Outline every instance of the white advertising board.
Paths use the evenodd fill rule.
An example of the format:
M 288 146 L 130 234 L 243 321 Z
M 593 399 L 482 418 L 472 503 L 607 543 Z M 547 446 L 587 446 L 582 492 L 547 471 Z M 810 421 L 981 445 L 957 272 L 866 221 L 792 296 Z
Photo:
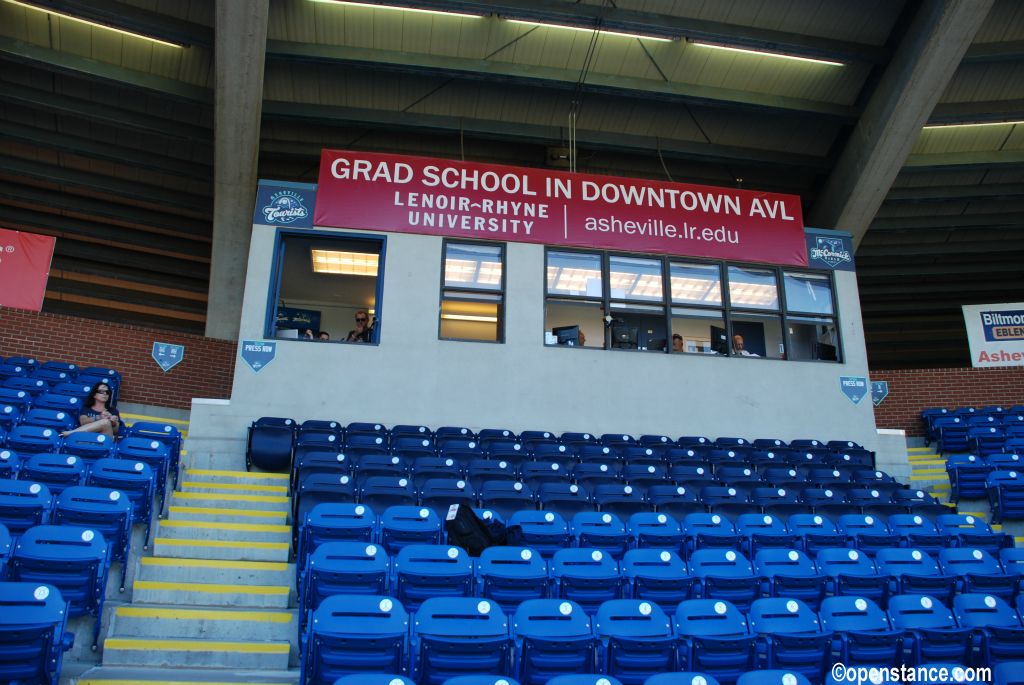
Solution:
M 981 305 L 963 305 L 962 309 L 969 343 L 973 367 L 989 367 L 1024 366 L 1024 302 Z

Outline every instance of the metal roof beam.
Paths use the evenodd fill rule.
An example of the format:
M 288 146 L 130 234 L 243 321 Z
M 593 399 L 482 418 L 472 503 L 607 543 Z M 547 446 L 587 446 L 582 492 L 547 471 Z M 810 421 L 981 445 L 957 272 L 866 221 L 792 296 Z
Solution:
M 979 43 L 972 44 L 964 54 L 963 62 L 968 64 L 1007 61 L 1015 61 L 1024 59 L 1024 41 L 1006 41 Z
M 183 20 L 173 16 L 149 11 L 128 4 L 106 0 L 20 0 L 43 9 L 60 12 L 115 28 L 133 32 L 181 45 L 199 45 L 210 47 L 213 43 L 213 31 L 211 27 Z
M 1007 100 L 938 103 L 927 121 L 929 125 L 996 122 L 1007 121 L 1019 121 L 1024 120 L 1024 99 L 1011 99 Z
M 871 229 L 880 231 L 895 230 L 934 229 L 949 229 L 979 227 L 992 228 L 1023 228 L 1020 213 L 1012 214 L 991 213 L 989 214 L 970 214 L 933 216 L 897 217 L 876 219 L 871 225 Z
M 1024 183 L 1008 183 L 1004 184 L 954 185 L 918 187 L 893 187 L 886 196 L 885 204 L 931 203 L 947 203 L 953 201 L 964 201 L 998 199 L 1017 199 L 1024 198 Z
M 1024 164 L 1024 151 L 1018 150 L 989 150 L 985 151 L 939 153 L 920 153 L 912 154 L 907 157 L 902 172 L 930 171 L 937 169 L 948 170 L 987 169 L 1016 166 Z

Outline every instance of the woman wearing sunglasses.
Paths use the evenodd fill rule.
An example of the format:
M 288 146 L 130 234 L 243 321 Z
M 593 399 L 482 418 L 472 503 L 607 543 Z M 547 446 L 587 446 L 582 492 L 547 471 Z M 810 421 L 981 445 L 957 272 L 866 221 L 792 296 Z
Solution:
M 79 416 L 79 427 L 62 433 L 62 438 L 73 432 L 89 432 L 100 433 L 112 437 L 116 435 L 120 427 L 120 418 L 118 410 L 111 403 L 111 390 L 108 384 L 102 381 L 92 388 L 85 400 Z

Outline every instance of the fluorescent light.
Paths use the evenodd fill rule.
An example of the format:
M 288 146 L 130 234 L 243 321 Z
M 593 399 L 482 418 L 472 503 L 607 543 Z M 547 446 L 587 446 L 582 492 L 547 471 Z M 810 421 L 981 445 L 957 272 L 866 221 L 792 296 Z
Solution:
M 812 63 L 835 66 L 844 66 L 844 62 L 799 56 L 782 53 L 738 47 L 700 41 L 692 41 L 691 39 L 690 44 L 702 47 L 733 52 L 798 61 Z
M 317 273 L 365 276 L 377 276 L 379 255 L 371 253 L 363 253 L 312 249 L 311 254 L 313 271 Z
M 181 48 L 185 46 L 170 42 L 139 33 L 92 21 L 80 18 L 67 13 L 37 6 L 17 0 L 4 0 L 11 4 L 49 14 L 55 15 L 68 20 L 84 24 L 93 27 L 107 30 L 137 38 L 141 38 L 159 44 L 176 48 Z
M 502 272 L 502 264 L 498 262 L 488 262 L 469 259 L 463 259 L 447 258 L 445 265 L 445 279 L 446 283 L 452 282 L 457 283 L 473 283 L 481 285 L 495 285 L 500 283 Z
M 721 300 L 719 283 L 717 279 L 704 279 L 673 276 L 671 280 L 672 297 L 674 301 L 683 301 L 711 303 L 719 304 Z
M 366 2 L 357 2 L 349 0 L 314 0 L 312 1 L 328 4 L 336 4 L 377 9 L 399 11 L 463 18 L 482 18 L 484 15 L 449 11 L 424 9 L 418 8 L 389 5 L 384 5 Z
M 491 316 L 468 315 L 458 314 L 442 314 L 442 319 L 453 320 L 477 322 L 497 323 L 497 317 Z
M 601 274 L 600 270 L 567 267 L 549 266 L 547 272 L 548 290 L 554 292 L 585 292 L 589 291 L 588 284 L 591 280 L 596 281 L 598 291 L 600 290 Z
M 1011 126 L 1019 124 L 1024 124 L 1024 120 L 1013 120 L 1011 121 L 974 122 L 972 123 L 945 123 L 925 125 L 923 129 L 941 129 L 967 127 L 1004 126 Z
M 600 34 L 655 41 L 662 42 L 672 42 L 671 38 L 616 31 L 610 30 L 580 27 L 568 25 L 539 22 L 522 20 L 508 19 L 510 23 L 530 26 L 561 29 L 591 33 L 596 30 Z

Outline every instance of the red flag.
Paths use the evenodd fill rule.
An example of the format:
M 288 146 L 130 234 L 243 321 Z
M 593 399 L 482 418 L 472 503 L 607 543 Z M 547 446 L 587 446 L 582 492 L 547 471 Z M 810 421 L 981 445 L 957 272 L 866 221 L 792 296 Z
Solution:
M 4 229 L 0 229 L 0 305 L 8 307 L 37 311 L 41 310 L 44 298 L 55 242 L 55 237 Z

